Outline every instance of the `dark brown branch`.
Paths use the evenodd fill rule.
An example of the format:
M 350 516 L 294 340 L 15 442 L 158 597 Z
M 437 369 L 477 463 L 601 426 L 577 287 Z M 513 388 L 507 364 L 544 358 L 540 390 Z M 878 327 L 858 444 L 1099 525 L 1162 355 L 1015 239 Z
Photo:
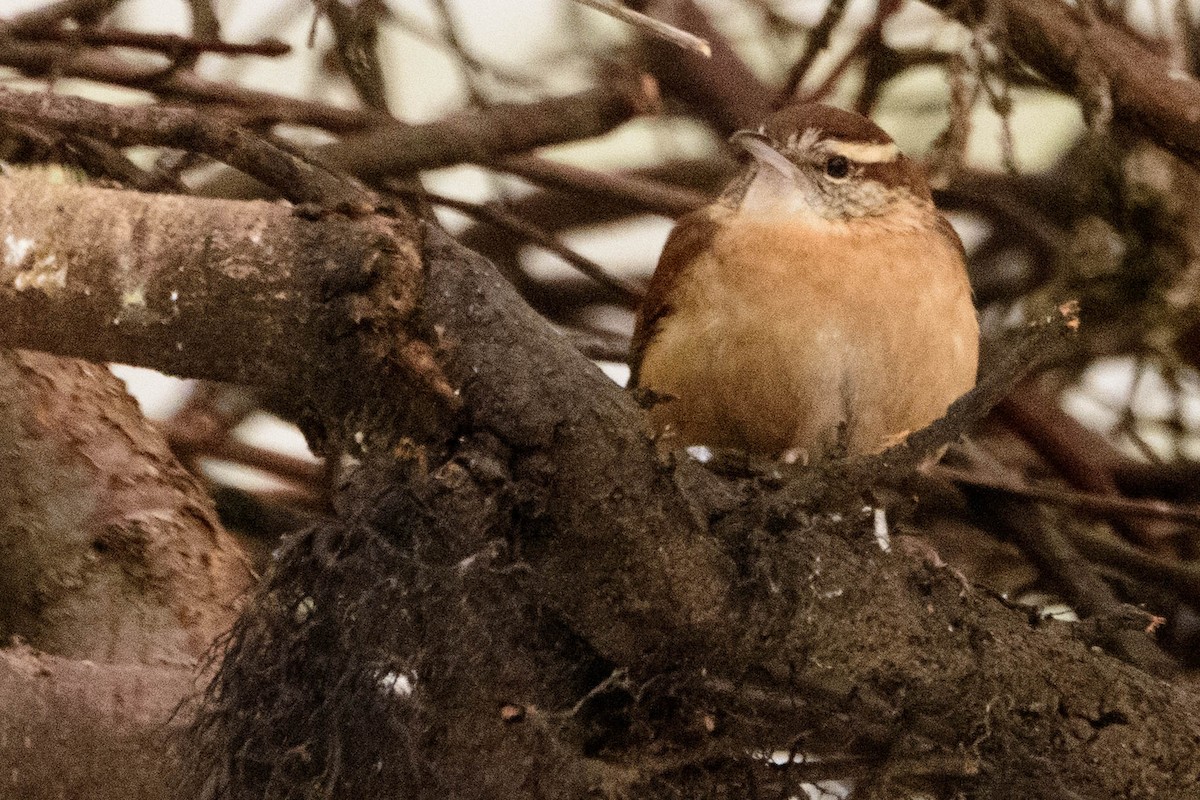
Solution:
M 587 331 L 572 329 L 565 329 L 564 334 L 576 349 L 587 358 L 594 360 L 624 363 L 628 357 L 629 349 L 629 338 L 624 335 L 600 331 Z
M 785 101 L 796 95 L 801 84 L 819 55 L 823 52 L 828 45 L 833 31 L 841 21 L 848 4 L 847 0 L 829 0 L 824 12 L 818 23 L 809 32 L 800 56 L 790 69 L 781 98 Z
M 98 47 L 123 47 L 160 52 L 173 57 L 182 57 L 202 53 L 212 53 L 226 55 L 252 55 L 268 57 L 282 56 L 291 52 L 290 46 L 278 40 L 268 38 L 253 44 L 238 44 L 215 39 L 200 39 L 168 34 L 159 34 L 108 28 L 101 29 L 91 28 L 70 29 L 35 27 L 24 29 L 19 27 L 12 33 L 16 39 L 32 42 L 51 42 Z
M 334 32 L 336 43 L 335 48 L 342 67 L 361 99 L 368 108 L 386 112 L 387 108 L 386 87 L 377 47 L 378 41 L 377 21 L 383 12 L 383 3 L 371 0 L 349 6 L 337 0 L 320 0 L 315 5 L 329 22 Z
M 185 108 L 156 106 L 111 106 L 74 97 L 39 94 L 0 89 L 0 114 L 41 126 L 51 126 L 79 135 L 97 137 L 116 145 L 161 145 L 203 153 L 228 164 L 276 188 L 290 200 L 358 211 L 373 209 L 378 202 L 374 193 L 326 168 L 305 160 L 242 129 Z
M 248 444 L 233 435 L 234 430 L 250 414 L 260 409 L 258 393 L 248 388 L 201 381 L 184 404 L 166 420 L 158 424 L 172 450 L 183 463 L 194 469 L 198 460 L 209 457 L 244 465 L 302 485 L 316 493 L 324 468 L 320 463 Z
M 469 68 L 472 72 L 484 74 L 501 82 L 533 90 L 541 90 L 545 85 L 537 76 L 491 63 L 486 63 L 464 50 L 455 48 L 445 37 L 424 24 L 413 15 L 406 14 L 400 7 L 386 6 L 385 11 L 389 19 L 409 34 L 431 47 L 452 53 L 464 67 Z
M 220 22 L 213 7 L 213 0 L 188 0 L 188 4 L 191 14 L 191 29 L 193 37 L 203 39 L 220 39 Z
M 460 35 L 460 26 L 454 12 L 445 0 L 434 0 L 434 6 L 441 23 L 442 39 L 457 60 L 462 77 L 472 106 L 483 107 L 492 105 L 481 86 L 472 64 L 478 64 L 477 59 L 472 58 Z
M 1055 221 L 1047 218 L 1020 193 L 1026 188 L 1018 183 L 1007 188 L 1002 176 L 972 175 L 959 170 L 950 186 L 935 192 L 935 197 L 940 208 L 974 211 L 1002 224 L 1005 230 L 1019 235 L 1019 242 L 1033 248 L 1048 262 L 1062 250 L 1067 234 Z
M 1161 146 L 1194 163 L 1200 160 L 1200 128 L 1194 121 L 1200 118 L 1200 83 L 1193 77 L 1179 75 L 1166 58 L 1147 49 L 1129 33 L 1099 18 L 1089 24 L 1081 11 L 1056 0 L 972 0 L 968 2 L 925 0 L 927 4 L 945 11 L 969 26 L 987 18 L 991 8 L 1000 14 L 1007 42 L 1015 54 L 1051 81 L 1085 98 L 1101 93 L 1104 103 L 1111 101 L 1113 118 L 1129 128 L 1152 137 Z
M 149 91 L 166 99 L 190 100 L 195 102 L 231 106 L 247 119 L 291 122 L 319 127 L 336 132 L 356 130 L 377 123 L 382 119 L 380 115 L 356 109 L 348 109 L 204 79 L 187 70 L 165 70 L 134 65 L 115 55 L 92 51 L 76 51 L 64 45 L 0 41 L 0 64 L 15 68 L 30 76 L 54 76 L 76 77 Z
M 592 195 L 608 201 L 626 204 L 632 209 L 648 211 L 671 217 L 679 217 L 709 202 L 710 195 L 639 175 L 604 173 L 535 156 L 510 156 L 493 162 L 495 167 L 541 185 L 569 192 Z
M 1115 488 L 1108 471 L 1117 456 L 1115 449 L 1099 434 L 1088 429 L 1060 408 L 1054 397 L 1030 385 L 1006 401 L 1001 410 L 1004 417 L 1053 464 L 1062 469 L 1072 484 L 1093 493 L 1113 494 Z
M 1072 524 L 1069 520 L 1056 522 L 1041 507 L 1009 492 L 972 484 L 966 491 L 972 497 L 975 515 L 989 520 L 1019 547 L 1036 566 L 1043 577 L 1081 616 L 1093 624 L 1093 630 L 1087 635 L 1095 643 L 1154 674 L 1169 675 L 1179 667 L 1157 648 L 1145 635 L 1145 625 L 1149 620 L 1149 615 L 1131 627 L 1126 622 L 1129 610 L 1076 547 L 1068 531 Z M 975 458 L 974 468 L 992 484 L 1011 486 L 1017 482 L 1003 465 L 988 458 Z
M 1165 583 L 1194 605 L 1200 605 L 1200 564 L 1160 557 L 1114 537 L 1077 528 L 1070 531 L 1074 543 L 1084 555 L 1095 562 L 1112 566 L 1130 575 L 1156 585 Z
M 547 189 L 512 198 L 505 203 L 508 210 L 544 230 L 554 232 L 619 220 L 644 211 L 656 212 L 668 216 L 678 216 L 673 211 L 686 212 L 706 203 L 732 175 L 735 168 L 733 161 L 698 159 L 674 161 L 642 169 L 609 173 L 587 170 L 540 158 L 536 165 L 516 164 L 520 168 L 531 167 L 526 179 L 548 185 Z M 495 230 L 487 226 L 476 226 L 458 237 L 470 248 L 486 255 L 494 262 L 501 262 L 510 257 L 511 247 L 496 237 Z M 659 187 L 686 190 L 681 194 L 673 192 L 660 196 L 667 201 L 660 207 L 654 203 Z M 658 253 L 650 253 L 647 259 L 647 266 Z M 527 157 L 515 156 L 506 161 L 521 160 Z
M 709 59 L 654 40 L 646 41 L 646 48 L 653 73 L 661 84 L 665 95 L 683 100 L 722 134 L 727 134 L 738 128 L 755 126 L 771 109 L 773 90 L 758 79 L 694 0 L 640 0 L 627 5 L 662 21 L 690 32 L 708 41 L 713 53 Z
M 603 134 L 634 116 L 656 110 L 657 98 L 652 82 L 635 76 L 565 97 L 552 98 L 528 104 L 508 104 L 460 111 L 438 121 L 421 125 L 389 124 L 316 149 L 319 159 L 333 168 L 371 181 L 466 162 L 485 163 L 501 155 Z M 258 193 L 256 185 L 231 177 L 221 177 L 198 189 L 201 194 L 226 197 L 252 197 Z
M 830 95 L 849 69 L 851 65 L 863 57 L 883 50 L 882 34 L 883 26 L 889 17 L 899 10 L 900 3 L 895 0 L 879 0 L 874 18 L 859 35 L 854 45 L 831 70 L 821 85 L 802 97 L 791 96 L 790 100 L 821 101 Z
M 998 491 L 1007 494 L 1076 509 L 1108 517 L 1149 517 L 1200 526 L 1200 509 L 1161 500 L 1128 498 L 1124 497 L 1074 491 L 1046 486 L 1008 481 L 949 467 L 939 466 L 930 468 L 930 474 L 963 484 Z
M 1124 458 L 1103 436 L 1089 430 L 1059 407 L 1057 401 L 1031 384 L 1007 397 L 998 409 L 1001 417 L 1040 453 L 1059 469 L 1071 484 L 1092 493 L 1116 497 L 1120 495 L 1112 474 L 1113 466 Z M 1162 547 L 1162 537 L 1147 518 L 1127 518 L 1116 523 L 1120 530 L 1138 543 L 1150 548 Z
M 292 481 L 307 490 L 306 495 L 319 495 L 321 488 L 319 484 L 324 474 L 322 465 L 307 459 L 299 458 L 249 444 L 232 437 L 230 437 L 204 451 L 204 456 L 252 468 L 288 481 Z
M 1085 635 L 1095 643 L 1153 674 L 1167 676 L 1177 671 L 1178 665 L 1160 651 L 1145 634 L 1150 615 L 1146 614 L 1134 625 L 1127 625 L 1128 609 L 1096 572 L 1068 535 L 1045 516 L 1037 506 L 986 490 L 978 492 L 979 513 L 995 521 L 1035 564 L 1044 577 L 1083 618 L 1097 624 Z
M 658 100 L 654 85 L 638 75 L 606 82 L 602 85 L 576 94 L 537 101 L 533 103 L 496 105 L 485 109 L 466 109 L 433 123 L 407 126 L 398 124 L 372 130 L 317 150 L 321 158 L 335 168 L 364 177 L 400 175 L 423 169 L 434 169 L 465 162 L 484 163 L 498 156 L 601 135 L 633 117 L 656 111 Z
M 584 523 L 590 532 L 580 539 L 530 544 L 524 555 L 545 580 L 545 588 L 565 617 L 575 621 L 599 650 L 629 664 L 655 645 L 658 636 L 697 636 L 719 649 L 722 635 L 710 626 L 730 613 L 731 564 L 713 540 L 700 537 L 686 500 L 667 488 L 672 479 L 661 472 L 653 447 L 639 423 L 640 413 L 632 399 L 582 358 L 565 339 L 549 329 L 479 257 L 455 244 L 442 230 L 428 230 L 425 254 L 430 283 L 425 312 L 444 323 L 460 344 L 446 355 L 446 371 L 460 387 L 475 425 L 492 431 L 512 448 L 542 451 L 554 466 L 555 476 L 548 508 L 552 524 L 564 532 Z M 587 571 L 576 568 L 590 548 L 586 541 L 607 543 L 585 557 L 593 560 Z M 649 522 L 649 528 L 626 525 L 631 513 Z M 560 425 L 559 412 L 572 407 L 570 425 Z M 528 377 L 514 383 L 512 369 Z M 654 537 L 643 539 L 642 530 L 656 530 Z
M 112 179 L 127 187 L 143 191 L 158 191 L 169 190 L 184 194 L 185 187 L 169 179 L 150 174 L 135 164 L 119 149 L 97 139 L 79 136 L 72 136 L 56 130 L 42 130 L 20 123 L 9 123 L 2 128 L 29 141 L 39 148 L 49 150 L 55 160 L 79 166 L 91 177 Z M 40 162 L 44 159 L 40 155 L 33 160 Z

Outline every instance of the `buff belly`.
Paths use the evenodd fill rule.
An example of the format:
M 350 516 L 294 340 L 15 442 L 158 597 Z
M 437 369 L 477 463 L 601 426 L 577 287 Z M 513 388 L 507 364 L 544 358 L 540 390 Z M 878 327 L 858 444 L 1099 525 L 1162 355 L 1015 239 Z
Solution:
M 738 448 L 772 457 L 791 451 L 809 458 L 820 457 L 840 441 L 853 453 L 873 452 L 940 417 L 952 401 L 975 384 L 979 331 L 965 272 L 957 252 L 928 249 L 928 237 L 889 236 L 890 247 L 883 252 L 860 239 L 831 240 L 824 249 L 796 248 L 787 238 L 795 227 L 766 224 L 726 225 L 709 250 L 698 256 L 670 315 L 647 346 L 641 368 L 640 385 L 671 398 L 651 409 L 651 418 L 667 442 Z M 882 253 L 885 258 L 863 258 L 862 253 Z

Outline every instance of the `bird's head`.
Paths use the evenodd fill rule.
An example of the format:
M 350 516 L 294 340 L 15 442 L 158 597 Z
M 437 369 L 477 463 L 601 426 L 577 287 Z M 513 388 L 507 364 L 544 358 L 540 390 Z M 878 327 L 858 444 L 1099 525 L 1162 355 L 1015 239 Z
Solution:
M 817 103 L 789 106 L 769 116 L 757 130 L 737 131 L 730 140 L 745 149 L 754 160 L 746 175 L 727 190 L 723 201 L 740 210 L 753 213 L 798 213 L 833 222 L 898 214 L 932 207 L 930 190 L 921 167 L 903 155 L 889 135 L 864 116 Z

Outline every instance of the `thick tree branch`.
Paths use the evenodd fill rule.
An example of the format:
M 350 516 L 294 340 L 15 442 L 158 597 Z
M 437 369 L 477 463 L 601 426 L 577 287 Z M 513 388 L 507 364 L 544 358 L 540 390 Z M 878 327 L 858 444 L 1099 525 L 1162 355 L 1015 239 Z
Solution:
M 404 333 L 422 277 L 415 247 L 415 223 L 404 214 L 349 219 L 337 214 L 316 220 L 284 205 L 148 195 L 50 183 L 39 173 L 19 173 L 0 183 L 0 228 L 6 248 L 0 261 L 0 300 L 7 322 L 0 329 L 0 343 L 91 359 L 140 364 L 176 374 L 271 388 L 294 400 L 297 415 L 306 408 L 328 406 L 326 420 L 337 424 L 308 432 L 321 440 L 328 436 L 364 439 L 351 410 L 373 395 L 394 410 L 405 396 L 414 400 L 402 425 L 439 430 L 455 400 L 424 345 Z M 394 436 L 401 420 L 385 426 L 376 415 L 371 435 Z M 414 378 L 431 392 L 423 401 L 401 389 Z
M 538 454 L 538 460 L 555 466 L 552 479 L 548 474 L 546 509 L 555 530 L 574 533 L 527 545 L 526 556 L 543 576 L 546 590 L 559 610 L 576 621 L 603 654 L 630 662 L 669 639 L 703 637 L 717 650 L 719 641 L 710 639 L 730 613 L 731 566 L 713 542 L 701 536 L 686 498 L 680 497 L 659 464 L 633 400 L 548 327 L 481 258 L 457 245 L 441 230 L 430 229 L 425 252 L 430 282 L 424 311 L 447 329 L 446 372 L 462 393 L 472 427 L 493 432 L 509 447 Z
M 15 797 L 44 800 L 67 797 L 88 798 L 92 800 L 127 800 L 131 797 L 161 799 L 175 797 L 182 736 L 188 715 L 173 715 L 181 702 L 193 691 L 195 678 L 192 667 L 127 665 L 117 666 L 50 657 L 21 646 L 0 652 L 0 724 L 0 761 L 5 767 L 6 792 Z
M 468 436 L 441 467 L 407 466 L 409 478 L 370 492 L 378 504 L 365 523 L 340 531 L 316 531 L 294 549 L 269 590 L 273 603 L 243 629 L 228 678 L 257 697 L 256 659 L 275 659 L 281 647 L 300 654 L 312 645 L 289 644 L 295 602 L 313 587 L 312 570 L 322 563 L 339 564 L 314 604 L 347 641 L 355 641 L 360 611 L 341 609 L 336 600 L 361 568 L 405 575 L 399 587 L 426 586 L 407 620 L 439 620 L 404 628 L 391 669 L 414 669 L 423 677 L 397 714 L 412 723 L 438 718 L 441 742 L 472 749 L 478 758 L 470 777 L 509 797 L 568 796 L 587 773 L 572 757 L 572 725 L 586 726 L 591 703 L 614 689 L 557 681 L 561 664 L 518 676 L 499 665 L 526 663 L 541 634 L 520 627 L 526 613 L 566 621 L 574 644 L 630 669 L 636 700 L 607 698 L 635 718 L 656 702 L 681 704 L 697 716 L 667 721 L 661 735 L 709 712 L 725 722 L 667 760 L 631 744 L 614 756 L 626 769 L 613 785 L 647 797 L 685 785 L 692 757 L 705 760 L 705 780 L 727 781 L 747 770 L 746 750 L 807 748 L 887 755 L 880 773 L 891 795 L 944 780 L 979 797 L 1047 796 L 1069 785 L 1082 797 L 1107 797 L 1140 771 L 1130 760 L 1129 741 L 1154 741 L 1155 758 L 1195 759 L 1191 732 L 1200 719 L 1196 700 L 1112 659 L 1094 654 L 1065 627 L 1043 630 L 989 597 L 967 593 L 954 575 L 900 555 L 882 555 L 860 521 L 861 494 L 840 498 L 833 483 L 806 508 L 773 499 L 772 478 L 722 481 L 686 459 L 659 459 L 633 403 L 538 321 L 487 264 L 431 229 L 423 252 L 429 275 L 423 312 L 444 331 L 443 368 L 462 392 Z M 292 713 L 272 699 L 264 712 L 271 731 L 232 721 L 231 740 L 262 743 L 257 759 L 299 742 L 285 734 Z M 352 729 L 335 702 L 321 712 L 337 732 L 315 744 L 318 771 Z M 538 710 L 503 732 L 481 732 L 475 720 L 507 705 Z M 321 680 L 359 681 L 367 653 L 322 662 Z M 1193 791 L 1195 772 L 1146 773 L 1143 785 L 1168 793 Z M 354 608 L 391 608 L 402 601 L 396 581 L 378 580 Z M 447 631 L 487 630 L 487 653 L 462 662 L 463 639 L 445 646 Z M 954 773 L 912 771 L 913 760 L 961 755 L 965 746 L 973 759 Z M 272 671 L 270 694 L 281 702 L 318 691 L 304 680 L 280 688 Z M 420 751 L 437 775 L 461 755 Z M 705 686 L 715 676 L 745 689 L 715 697 Z M 1120 759 L 1130 767 L 1117 774 L 1094 770 L 1094 759 Z M 472 676 L 468 682 L 436 671 L 443 657 Z M 328 553 L 330 545 L 363 560 L 351 569 Z M 518 612 L 503 603 L 537 603 L 541 612 Z M 296 636 L 325 636 L 316 623 Z M 539 727 L 534 718 L 560 721 Z
M 158 431 L 147 423 L 119 380 L 104 367 L 40 354 L 4 351 L 0 358 L 0 549 L 7 559 L 0 575 L 0 637 L 18 636 L 43 652 L 99 662 L 144 663 L 190 663 L 203 657 L 215 639 L 230 628 L 239 610 L 237 601 L 251 583 L 248 565 L 231 536 L 219 524 L 212 502 L 196 480 L 175 461 Z
M 337 338 L 331 330 L 324 345 L 311 338 L 321 318 L 328 313 L 321 303 L 322 282 L 335 281 L 347 266 L 368 282 L 379 244 L 363 238 L 352 222 L 336 217 L 315 222 L 301 218 L 285 206 L 263 202 L 246 203 L 152 195 L 50 183 L 43 173 L 17 173 L 0 182 L 0 228 L 6 241 L 0 287 L 6 322 L 0 329 L 2 344 L 107 361 L 142 364 L 175 374 L 270 387 L 295 388 L 305 370 L 307 347 L 326 348 Z M 334 253 L 344 259 L 340 265 L 327 260 Z

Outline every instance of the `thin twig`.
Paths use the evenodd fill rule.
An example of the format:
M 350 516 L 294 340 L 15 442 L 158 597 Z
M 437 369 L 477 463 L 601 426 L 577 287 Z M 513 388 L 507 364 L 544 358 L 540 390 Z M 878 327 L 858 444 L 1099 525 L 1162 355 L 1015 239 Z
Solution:
M 120 150 L 99 139 L 82 136 L 73 136 L 60 130 L 46 129 L 30 124 L 15 122 L 0 123 L 0 131 L 10 132 L 27 140 L 37 146 L 67 157 L 68 163 L 75 163 L 92 177 L 112 179 L 127 187 L 146 192 L 169 191 L 176 193 L 186 193 L 186 188 L 175 180 L 150 174 L 134 163 Z
M 91 50 L 76 51 L 66 45 L 0 40 L 0 64 L 14 68 L 29 76 L 75 77 L 145 90 L 163 98 L 233 106 L 243 115 L 251 115 L 254 120 L 283 121 L 320 127 L 336 132 L 344 132 L 369 126 L 387 118 L 382 115 L 358 109 L 341 108 L 327 104 L 250 89 L 223 82 L 207 80 L 188 70 L 172 70 L 167 73 L 157 67 L 149 69 L 131 63 L 110 53 Z
M 457 57 L 460 72 L 472 105 L 482 107 L 490 105 L 471 66 L 473 60 L 468 52 L 461 35 L 453 11 L 445 0 L 434 0 L 433 4 L 440 18 L 444 38 L 450 49 Z
M 533 75 L 490 62 L 486 63 L 468 52 L 454 51 L 453 45 L 422 22 L 398 8 L 387 6 L 385 12 L 389 20 L 418 41 L 440 50 L 454 52 L 464 66 L 468 67 L 474 72 L 483 74 L 496 81 L 532 90 L 540 90 L 544 88 L 542 81 Z
M 171 34 L 161 34 L 108 28 L 104 29 L 87 28 L 69 29 L 37 27 L 14 32 L 15 38 L 31 42 L 42 41 L 99 47 L 123 47 L 161 52 L 173 56 L 180 56 L 199 53 L 213 53 L 225 55 L 253 55 L 267 57 L 283 56 L 291 52 L 290 46 L 280 40 L 268 38 L 252 44 L 238 44 L 215 39 L 193 38 Z
M 468 215 L 505 229 L 557 255 L 584 275 L 607 289 L 617 299 L 631 307 L 640 303 L 643 293 L 640 288 L 620 278 L 610 275 L 603 266 L 565 246 L 552 235 L 518 217 L 493 206 L 464 201 L 417 189 L 391 184 L 388 188 L 397 193 L 417 197 L 424 197 L 434 204 L 454 209 Z
M 988 519 L 1016 543 L 1048 582 L 1052 584 L 1077 611 L 1091 622 L 1091 635 L 1098 644 L 1147 670 L 1157 674 L 1169 674 L 1178 666 L 1169 659 L 1137 628 L 1130 629 L 1124 622 L 1128 609 L 1080 551 L 1068 532 L 1075 526 L 1070 520 L 1058 525 L 1038 506 L 1006 490 L 1019 482 L 1010 469 L 1000 463 L 985 450 L 976 446 L 971 476 L 982 480 L 968 484 L 976 513 Z
M 1070 526 L 1067 531 L 1081 553 L 1092 561 L 1118 568 L 1125 573 L 1158 585 L 1164 584 L 1168 585 L 1193 604 L 1200 604 L 1200 564 L 1161 557 L 1147 552 L 1114 536 L 1107 536 L 1093 532 L 1079 526 Z
M 785 101 L 796 96 L 799 88 L 818 56 L 827 48 L 833 31 L 840 22 L 848 5 L 848 0 L 831 0 L 821 18 L 808 34 L 805 43 L 805 49 L 790 70 L 781 99 Z
M 212 0 L 188 0 L 188 4 L 191 14 L 191 37 L 195 39 L 217 40 L 221 38 L 220 22 L 216 15 Z M 200 52 L 173 57 L 173 68 L 180 70 L 189 70 L 193 68 L 200 57 Z
M 626 7 L 618 0 L 575 0 L 581 4 L 593 8 L 644 30 L 652 35 L 707 58 L 711 58 L 712 50 L 708 41 L 668 24 Z
M 1089 25 L 1074 6 L 1054 0 L 995 0 L 989 3 L 965 3 L 954 0 L 922 0 L 927 4 L 970 26 L 975 22 L 981 5 L 996 15 L 999 24 L 1008 32 L 1004 42 L 1016 56 L 1053 83 L 1079 95 L 1093 122 L 1104 122 L 1109 116 L 1194 164 L 1200 161 L 1200 131 L 1195 124 L 1195 109 L 1200 108 L 1200 81 L 1178 78 L 1171 62 L 1149 48 L 1127 28 L 1100 19 Z
M 1108 516 L 1136 516 L 1157 518 L 1200 526 L 1200 508 L 1189 507 L 1167 501 L 1130 498 L 1082 492 L 1005 480 L 945 466 L 934 466 L 927 469 L 928 474 L 963 484 L 1077 509 L 1094 512 Z
M 853 63 L 863 56 L 882 46 L 882 31 L 887 19 L 899 10 L 900 4 L 894 0 L 881 0 L 872 21 L 861 33 L 857 41 L 827 76 L 820 86 L 803 97 L 807 102 L 819 101 L 832 93 L 838 82 L 842 79 Z
M 593 360 L 620 363 L 625 363 L 629 354 L 629 336 L 607 331 L 585 330 L 569 327 L 559 328 L 563 334 L 580 353 Z
M 631 206 L 671 217 L 681 216 L 706 204 L 711 199 L 705 193 L 642 176 L 605 173 L 535 156 L 521 155 L 497 159 L 492 166 L 541 185 L 566 191 L 597 195 L 606 199 L 627 203 Z

